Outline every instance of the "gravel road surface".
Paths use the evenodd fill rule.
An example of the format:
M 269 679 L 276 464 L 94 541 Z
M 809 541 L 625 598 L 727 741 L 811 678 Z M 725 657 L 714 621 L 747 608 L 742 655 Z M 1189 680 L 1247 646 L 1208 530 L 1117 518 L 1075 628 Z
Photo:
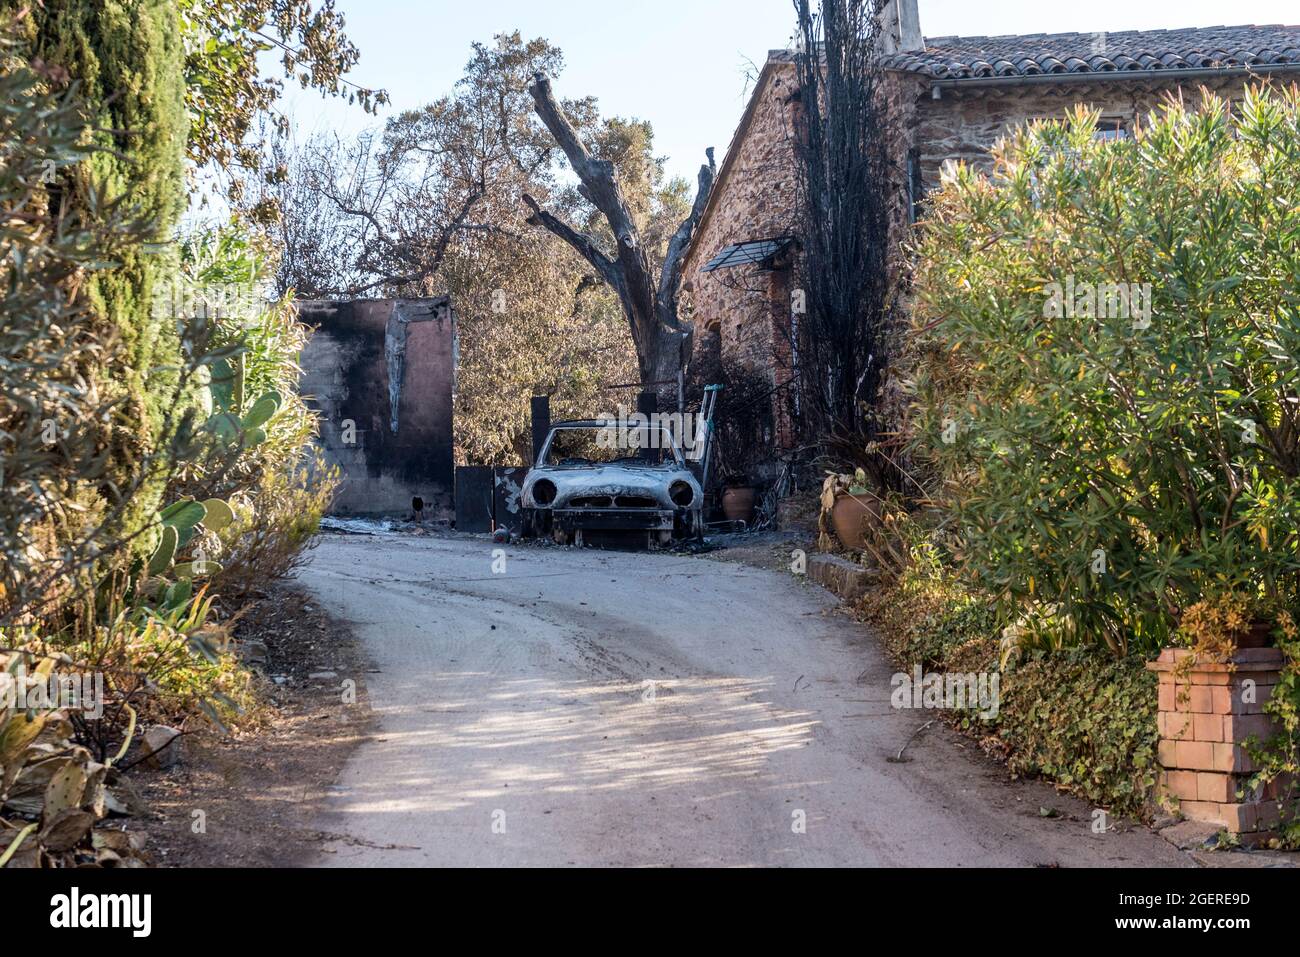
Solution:
M 498 548 L 484 538 L 392 535 L 326 535 L 300 577 L 325 608 L 353 624 L 378 672 L 364 676 L 381 729 L 354 753 L 335 787 L 320 829 L 336 835 L 319 859 L 324 866 L 1189 866 L 1188 858 L 1148 829 L 1122 822 L 1106 834 L 1094 834 L 1092 809 L 1036 782 L 1012 782 L 971 743 L 937 722 L 907 743 L 936 713 L 890 707 L 892 668 L 870 634 L 841 614 L 827 592 L 789 575 L 694 557 L 535 547 Z M 904 763 L 890 761 L 907 744 Z

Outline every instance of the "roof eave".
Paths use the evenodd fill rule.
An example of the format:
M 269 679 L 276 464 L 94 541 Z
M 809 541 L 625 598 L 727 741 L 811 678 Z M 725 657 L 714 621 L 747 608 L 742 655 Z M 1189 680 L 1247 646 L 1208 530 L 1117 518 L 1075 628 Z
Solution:
M 1166 79 L 1199 79 L 1259 76 L 1281 73 L 1300 73 L 1300 63 L 1240 67 L 1176 68 L 1156 70 L 1124 70 L 986 77 L 937 78 L 922 72 L 898 69 L 891 72 L 907 74 L 928 82 L 930 90 L 985 88 L 1107 82 L 1159 82 Z
M 684 266 L 688 266 L 695 255 L 697 245 L 711 219 L 720 197 L 731 176 L 741 146 L 749 131 L 760 102 L 760 96 L 776 70 L 793 67 L 793 61 L 780 59 L 769 53 L 769 57 L 760 73 L 739 124 L 729 145 L 704 210 L 693 232 L 691 241 L 683 255 L 682 261 Z M 689 270 L 684 269 L 682 275 L 686 276 Z

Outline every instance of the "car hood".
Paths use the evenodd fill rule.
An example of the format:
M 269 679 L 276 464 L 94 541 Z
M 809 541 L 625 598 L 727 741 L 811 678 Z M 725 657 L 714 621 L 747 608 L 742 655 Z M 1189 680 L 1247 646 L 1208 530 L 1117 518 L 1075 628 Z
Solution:
M 698 483 L 688 470 L 679 467 L 657 468 L 640 468 L 617 465 L 603 465 L 583 468 L 535 468 L 528 475 L 525 485 L 525 503 L 532 505 L 531 490 L 536 481 L 544 478 L 554 483 L 558 491 L 555 506 L 563 508 L 570 498 L 593 496 L 635 496 L 653 498 L 668 508 L 673 507 L 668 491 L 674 482 L 686 481 L 700 494 Z

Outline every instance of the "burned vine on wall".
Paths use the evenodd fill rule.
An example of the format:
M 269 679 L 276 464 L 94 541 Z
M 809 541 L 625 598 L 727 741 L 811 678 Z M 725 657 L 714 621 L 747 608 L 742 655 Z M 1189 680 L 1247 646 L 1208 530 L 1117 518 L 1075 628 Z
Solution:
M 795 286 L 803 295 L 803 306 L 792 334 L 799 353 L 799 407 L 804 435 L 816 436 L 824 454 L 840 462 L 863 467 L 882 491 L 898 488 L 901 478 L 889 450 L 890 430 L 876 406 L 887 371 L 889 334 L 897 316 L 890 271 L 891 189 L 895 172 L 890 151 L 890 115 L 880 57 L 881 5 L 877 0 L 822 0 L 814 14 L 809 0 L 795 0 L 799 23 L 796 63 L 801 109 L 796 113 L 795 146 L 798 231 L 803 250 L 796 264 Z

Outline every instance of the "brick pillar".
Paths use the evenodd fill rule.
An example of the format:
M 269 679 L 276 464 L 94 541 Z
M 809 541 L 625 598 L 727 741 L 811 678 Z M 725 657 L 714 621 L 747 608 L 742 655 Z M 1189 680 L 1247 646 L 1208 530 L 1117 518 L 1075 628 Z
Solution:
M 1247 777 L 1256 769 L 1242 743 L 1253 736 L 1262 743 L 1277 731 L 1271 718 L 1263 712 L 1285 661 L 1279 649 L 1242 649 L 1226 662 L 1196 662 L 1188 666 L 1192 651 L 1169 649 L 1147 667 L 1159 674 L 1158 725 L 1159 729 L 1160 794 L 1177 799 L 1181 813 L 1189 820 L 1217 824 L 1248 843 L 1264 839 L 1279 820 L 1274 788 L 1254 796 L 1246 788 Z

